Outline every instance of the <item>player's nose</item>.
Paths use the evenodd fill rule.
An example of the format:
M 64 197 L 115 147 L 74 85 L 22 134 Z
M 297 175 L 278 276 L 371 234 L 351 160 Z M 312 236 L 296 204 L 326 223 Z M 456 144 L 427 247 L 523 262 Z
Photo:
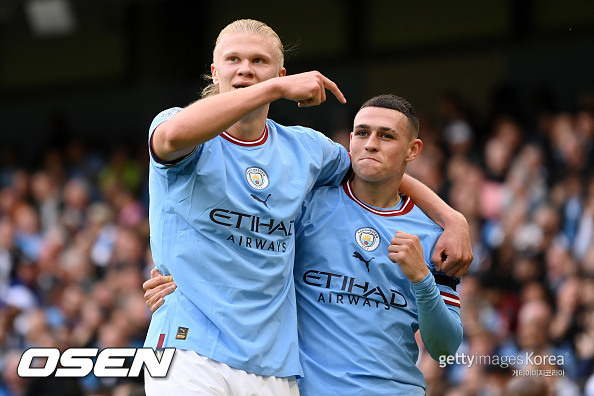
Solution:
M 252 65 L 252 64 L 247 58 L 240 63 L 238 70 L 238 75 L 249 76 L 253 76 L 254 72 Z
M 365 149 L 368 151 L 374 151 L 378 149 L 378 138 L 376 134 L 375 133 L 371 133 L 365 144 Z

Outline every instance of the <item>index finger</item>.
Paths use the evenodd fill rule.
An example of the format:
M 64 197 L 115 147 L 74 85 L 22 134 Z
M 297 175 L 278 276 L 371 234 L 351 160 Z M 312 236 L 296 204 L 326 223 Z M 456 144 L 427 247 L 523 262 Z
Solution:
M 328 78 L 324 76 L 321 77 L 323 77 L 323 81 L 324 87 L 332 92 L 337 98 L 343 104 L 347 102 L 345 97 L 338 87 L 338 85 Z

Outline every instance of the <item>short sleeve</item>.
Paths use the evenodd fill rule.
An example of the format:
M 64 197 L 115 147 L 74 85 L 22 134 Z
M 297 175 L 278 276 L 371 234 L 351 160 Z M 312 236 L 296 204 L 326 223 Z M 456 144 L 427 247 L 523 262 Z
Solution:
M 329 138 L 321 133 L 318 133 L 322 151 L 322 161 L 320 171 L 315 186 L 321 186 L 326 185 L 339 186 L 343 180 L 351 165 L 350 156 L 346 149 L 340 144 L 333 141 Z

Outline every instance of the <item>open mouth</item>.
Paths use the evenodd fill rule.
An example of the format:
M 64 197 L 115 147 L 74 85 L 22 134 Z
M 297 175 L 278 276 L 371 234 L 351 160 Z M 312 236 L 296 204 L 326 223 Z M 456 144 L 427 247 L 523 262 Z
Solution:
M 236 84 L 232 86 L 237 89 L 241 88 L 245 88 L 250 86 L 251 85 L 243 84 Z

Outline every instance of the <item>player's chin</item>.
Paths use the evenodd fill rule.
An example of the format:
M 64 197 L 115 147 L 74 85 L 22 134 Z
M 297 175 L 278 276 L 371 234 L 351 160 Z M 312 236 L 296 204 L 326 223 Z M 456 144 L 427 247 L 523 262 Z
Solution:
M 379 163 L 374 161 L 364 160 L 364 162 L 360 161 L 355 165 L 353 165 L 353 170 L 359 179 L 369 182 L 377 181 L 381 178 L 380 171 Z

